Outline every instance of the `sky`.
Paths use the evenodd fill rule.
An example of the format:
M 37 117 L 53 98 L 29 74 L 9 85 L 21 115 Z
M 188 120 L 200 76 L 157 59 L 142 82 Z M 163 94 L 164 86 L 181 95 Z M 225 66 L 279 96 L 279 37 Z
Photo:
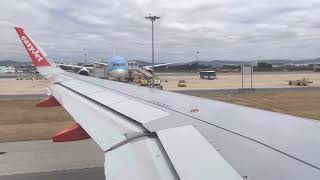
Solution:
M 123 56 L 129 60 L 138 59 L 150 61 L 151 57 L 151 22 L 144 18 L 150 13 L 162 17 L 154 23 L 155 47 L 155 60 L 163 62 L 183 61 L 196 60 L 196 51 L 199 51 L 199 60 L 207 61 L 219 59 L 228 60 L 286 59 L 312 59 L 320 56 L 320 1 L 310 0 L 197 0 L 190 1 L 178 0 L 52 0 L 12 0 L 0 2 L 0 61 L 8 60 L 29 61 L 26 53 L 14 30 L 15 26 L 23 27 L 28 34 L 39 44 L 50 57 L 57 61 L 72 62 L 83 61 L 85 52 L 89 61 L 107 61 L 112 55 L 112 49 L 116 50 L 115 55 Z

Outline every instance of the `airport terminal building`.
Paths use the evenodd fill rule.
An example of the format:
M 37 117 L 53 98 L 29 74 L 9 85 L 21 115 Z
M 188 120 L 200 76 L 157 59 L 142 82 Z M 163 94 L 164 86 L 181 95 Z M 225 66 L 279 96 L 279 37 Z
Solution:
M 9 66 L 0 66 L 0 74 L 11 74 L 15 73 L 15 67 Z

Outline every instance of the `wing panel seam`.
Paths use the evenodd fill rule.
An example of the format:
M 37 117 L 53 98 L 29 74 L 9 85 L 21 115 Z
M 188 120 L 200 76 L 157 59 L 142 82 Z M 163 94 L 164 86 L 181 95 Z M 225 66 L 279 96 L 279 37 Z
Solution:
M 149 132 L 145 131 L 146 132 L 136 133 L 135 135 L 131 136 L 124 140 L 112 146 L 108 149 L 103 152 L 108 152 L 118 148 L 119 147 L 131 142 L 132 141 L 139 138 L 147 136 L 147 137 L 151 137 L 151 138 L 156 136 L 156 134 L 154 133 Z

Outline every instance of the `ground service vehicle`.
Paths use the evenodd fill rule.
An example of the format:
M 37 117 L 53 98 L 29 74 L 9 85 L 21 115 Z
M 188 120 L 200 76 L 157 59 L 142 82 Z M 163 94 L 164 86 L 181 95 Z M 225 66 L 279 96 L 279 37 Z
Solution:
M 178 87 L 187 87 L 187 84 L 185 80 L 179 80 L 178 85 Z
M 203 79 L 211 80 L 216 79 L 216 72 L 214 71 L 200 71 L 199 74 L 200 74 L 200 78 Z

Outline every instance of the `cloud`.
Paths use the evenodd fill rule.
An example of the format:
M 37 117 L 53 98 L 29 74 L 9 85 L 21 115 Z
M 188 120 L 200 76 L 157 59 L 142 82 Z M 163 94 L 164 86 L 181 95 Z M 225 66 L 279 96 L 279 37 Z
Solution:
M 113 47 L 116 53 L 130 59 L 139 59 L 150 60 L 151 50 L 151 23 L 144 18 L 150 12 L 161 17 L 155 24 L 155 37 L 156 59 L 163 62 L 168 61 L 195 60 L 195 51 L 200 51 L 199 60 L 226 59 L 242 60 L 261 59 L 286 58 L 292 59 L 314 58 L 319 56 L 318 44 L 320 44 L 320 24 L 318 20 L 320 13 L 320 3 L 313 0 L 261 0 L 257 1 L 231 0 L 218 1 L 214 0 L 183 1 L 179 0 L 137 0 L 133 1 L 125 0 L 95 0 L 91 1 L 77 0 L 59 0 L 53 1 L 31 0 L 27 1 L 17 0 L 11 0 L 0 6 L 0 61 L 9 59 L 23 61 L 29 60 L 26 53 L 18 39 L 13 28 L 15 26 L 22 26 L 42 47 L 53 59 L 65 61 L 82 61 L 85 48 L 89 59 L 95 61 L 110 58 Z

